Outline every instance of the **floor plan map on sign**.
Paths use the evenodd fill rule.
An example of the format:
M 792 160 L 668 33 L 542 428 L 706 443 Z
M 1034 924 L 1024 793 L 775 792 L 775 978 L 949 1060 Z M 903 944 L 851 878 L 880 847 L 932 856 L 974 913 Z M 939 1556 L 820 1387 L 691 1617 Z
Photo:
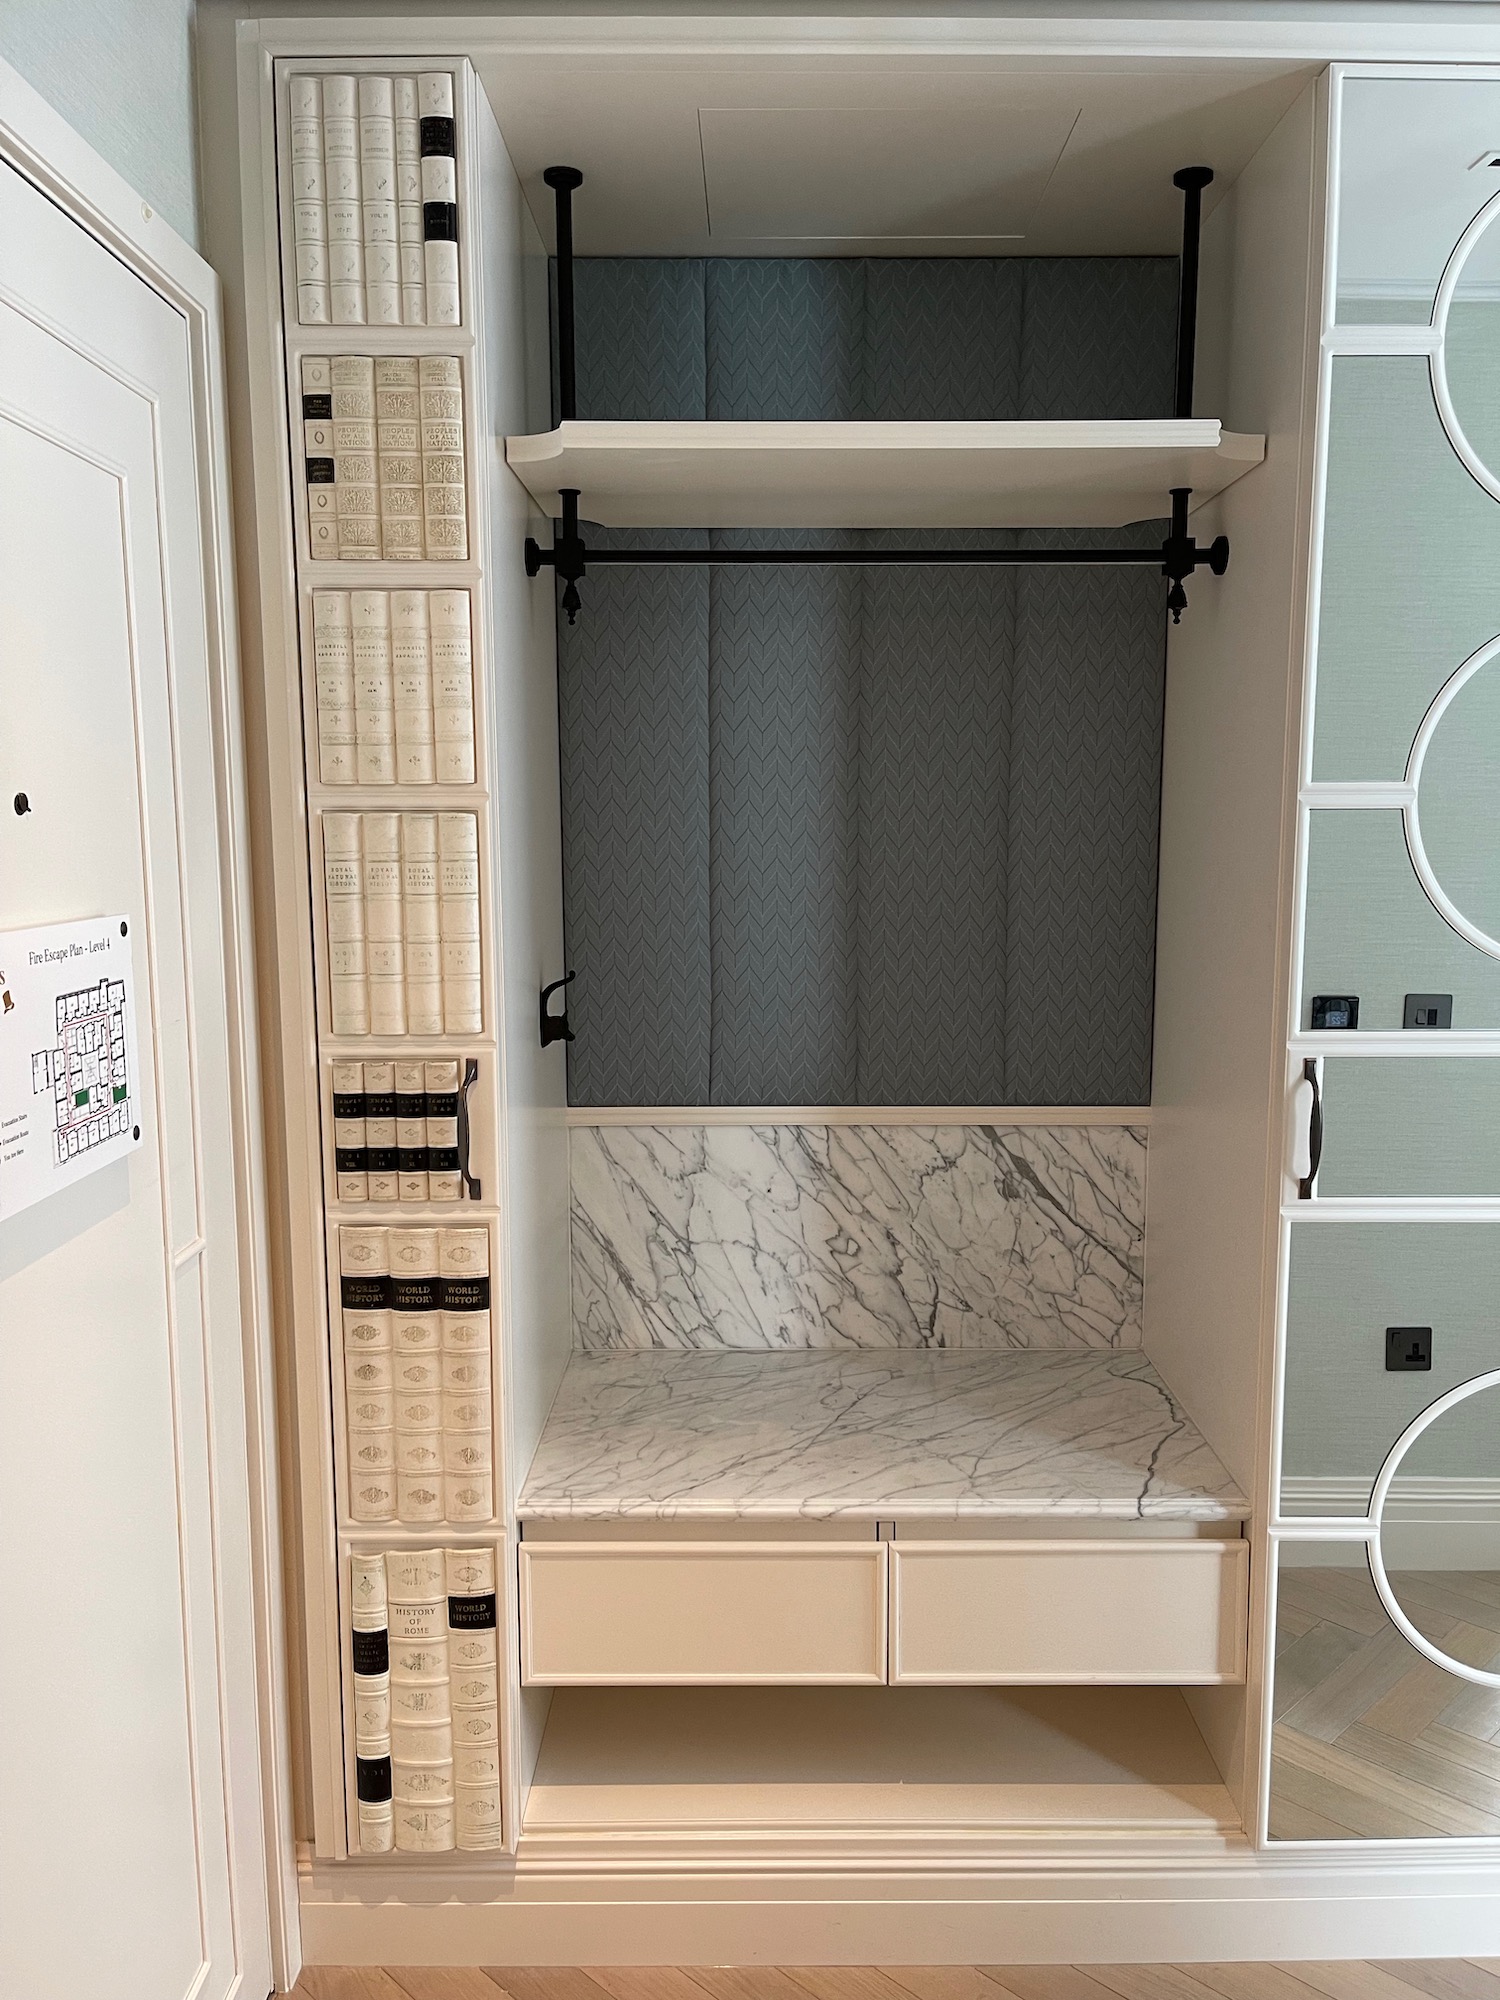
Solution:
M 16 1213 L 127 1152 L 140 1142 L 140 1104 L 128 920 L 114 917 L 0 934 L 0 1218 Z

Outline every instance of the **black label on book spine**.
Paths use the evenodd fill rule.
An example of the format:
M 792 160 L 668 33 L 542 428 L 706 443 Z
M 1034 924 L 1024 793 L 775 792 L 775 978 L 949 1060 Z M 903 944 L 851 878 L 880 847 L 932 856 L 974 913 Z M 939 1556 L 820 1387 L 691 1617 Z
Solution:
M 363 1173 L 368 1171 L 366 1148 L 335 1148 L 336 1170 L 340 1173 Z
M 397 1149 L 398 1171 L 402 1173 L 426 1173 L 429 1169 L 429 1149 L 425 1146 L 418 1148 L 401 1147 Z
M 388 1631 L 383 1628 L 376 1631 L 353 1630 L 352 1635 L 352 1661 L 354 1674 L 362 1676 L 380 1676 L 389 1672 Z
M 393 1119 L 396 1115 L 396 1098 L 393 1092 L 367 1093 L 364 1098 L 364 1114 L 367 1119 Z
M 439 1280 L 432 1275 L 413 1278 L 396 1278 L 392 1280 L 392 1309 L 398 1312 L 412 1313 L 433 1311 L 439 1307 Z
M 457 205 L 449 202 L 428 202 L 423 204 L 423 233 L 425 241 L 458 241 Z
M 451 1631 L 495 1629 L 497 1598 L 495 1592 L 480 1595 L 448 1596 L 448 1623 Z
M 457 1093 L 428 1093 L 426 1099 L 426 1115 L 428 1119 L 457 1119 L 459 1101 Z
M 306 460 L 306 476 L 309 484 L 330 484 L 335 482 L 335 460 L 330 457 L 311 457 Z
M 490 1280 L 488 1275 L 476 1277 L 447 1278 L 443 1282 L 443 1308 L 451 1312 L 474 1312 L 488 1310 L 490 1305 Z
M 455 153 L 455 141 L 454 118 L 444 115 L 433 115 L 421 118 L 419 130 L 420 153 L 422 157 L 452 157 Z
M 304 420 L 332 420 L 332 399 L 330 393 L 313 393 L 302 395 L 302 412 Z
M 425 1092 L 411 1093 L 398 1092 L 395 1096 L 395 1116 L 399 1119 L 425 1119 L 428 1113 L 428 1101 Z
M 366 1114 L 364 1093 L 346 1093 L 334 1091 L 332 1100 L 333 1116 L 337 1119 L 363 1119 Z
M 427 1152 L 427 1167 L 430 1172 L 443 1173 L 459 1172 L 459 1151 L 456 1147 L 428 1147 Z
M 391 1304 L 391 1279 L 385 1275 L 371 1276 L 341 1274 L 340 1283 L 341 1304 L 345 1309 L 367 1312 L 388 1310 Z
M 361 1803 L 386 1803 L 392 1798 L 392 1765 L 390 1756 L 372 1758 L 356 1757 L 357 1797 Z
M 372 1173 L 393 1173 L 397 1171 L 397 1150 L 393 1147 L 366 1147 L 367 1170 Z

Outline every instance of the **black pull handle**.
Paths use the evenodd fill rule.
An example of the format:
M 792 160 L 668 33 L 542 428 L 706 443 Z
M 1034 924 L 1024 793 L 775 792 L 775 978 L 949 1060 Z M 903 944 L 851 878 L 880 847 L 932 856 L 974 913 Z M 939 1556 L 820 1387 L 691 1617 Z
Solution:
M 1323 1118 L 1317 1058 L 1309 1057 L 1304 1060 L 1303 1077 L 1312 1087 L 1312 1104 L 1309 1120 L 1308 1145 L 1308 1174 L 1298 1182 L 1298 1198 L 1310 1201 L 1319 1169 L 1323 1143 Z
M 457 1121 L 457 1138 L 460 1174 L 469 1199 L 476 1201 L 482 1200 L 481 1182 L 470 1172 L 471 1154 L 471 1125 L 469 1103 L 469 1092 L 478 1078 L 479 1068 L 477 1058 L 470 1057 L 465 1059 L 462 1083 L 458 1098 Z
M 543 987 L 540 996 L 540 1045 L 545 1048 L 558 1041 L 572 1042 L 575 1038 L 570 1026 L 566 1006 L 561 1013 L 554 1016 L 548 1011 L 548 1002 L 553 993 L 565 988 L 577 975 L 570 969 L 563 977 Z

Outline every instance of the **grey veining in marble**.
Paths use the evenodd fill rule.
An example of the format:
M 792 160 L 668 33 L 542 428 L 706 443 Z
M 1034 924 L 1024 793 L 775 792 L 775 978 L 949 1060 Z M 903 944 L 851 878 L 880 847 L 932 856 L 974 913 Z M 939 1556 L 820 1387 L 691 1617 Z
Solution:
M 1238 1519 L 1249 1511 L 1229 1476 L 1141 1353 L 1081 1355 L 887 1352 L 577 1353 L 570 1362 L 523 1491 L 519 1512 L 530 1518 L 748 1518 L 1066 1516 L 1125 1518 Z
M 573 1298 L 576 1344 L 586 1349 L 947 1348 L 1117 1350 L 1140 1345 L 1146 1141 L 1144 1130 L 1126 1127 L 858 1126 L 580 1127 L 571 1133 Z

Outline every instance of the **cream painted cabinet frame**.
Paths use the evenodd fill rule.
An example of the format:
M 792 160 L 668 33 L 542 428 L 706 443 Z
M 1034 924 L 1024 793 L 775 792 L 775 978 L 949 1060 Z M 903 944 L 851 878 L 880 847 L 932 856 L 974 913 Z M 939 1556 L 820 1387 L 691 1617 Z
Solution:
M 194 1409 L 190 1384 L 176 1421 L 206 1424 L 212 1499 L 202 1529 L 221 1568 L 221 1593 L 198 1571 L 188 1578 L 218 1630 L 217 1697 L 222 1733 L 222 1780 L 204 1788 L 203 1804 L 222 1796 L 225 1824 L 203 1830 L 230 1853 L 236 1986 L 250 1993 L 294 1983 L 302 1961 L 293 1840 L 268 1251 L 242 701 L 232 548 L 221 295 L 215 272 L 7 65 L 0 61 L 0 173 L 18 175 L 183 321 L 197 547 L 166 543 L 180 578 L 171 602 L 196 598 L 203 628 L 184 635 L 180 672 L 202 676 L 189 695 L 168 656 L 169 701 L 183 733 L 172 754 L 194 760 L 190 784 L 179 789 L 212 814 L 217 848 L 213 887 L 203 896 L 202 873 L 185 892 L 183 956 L 194 994 L 189 1036 L 223 1037 L 224 1103 L 219 1098 L 220 1049 L 199 1049 L 199 1074 L 216 1074 L 201 1139 L 224 1150 L 194 1191 L 203 1232 L 177 1253 L 183 1281 L 199 1286 L 206 1336 L 197 1359 L 206 1408 Z M 200 1863 L 196 1901 L 206 1950 L 209 1892 Z M 87 1886 L 74 1885 L 76 1914 L 88 1923 Z M 235 1245 L 229 1262 L 216 1248 L 228 1235 Z M 66 1853 L 56 1848 L 51 1863 L 66 1870 Z M 136 960 L 144 978 L 149 949 Z

